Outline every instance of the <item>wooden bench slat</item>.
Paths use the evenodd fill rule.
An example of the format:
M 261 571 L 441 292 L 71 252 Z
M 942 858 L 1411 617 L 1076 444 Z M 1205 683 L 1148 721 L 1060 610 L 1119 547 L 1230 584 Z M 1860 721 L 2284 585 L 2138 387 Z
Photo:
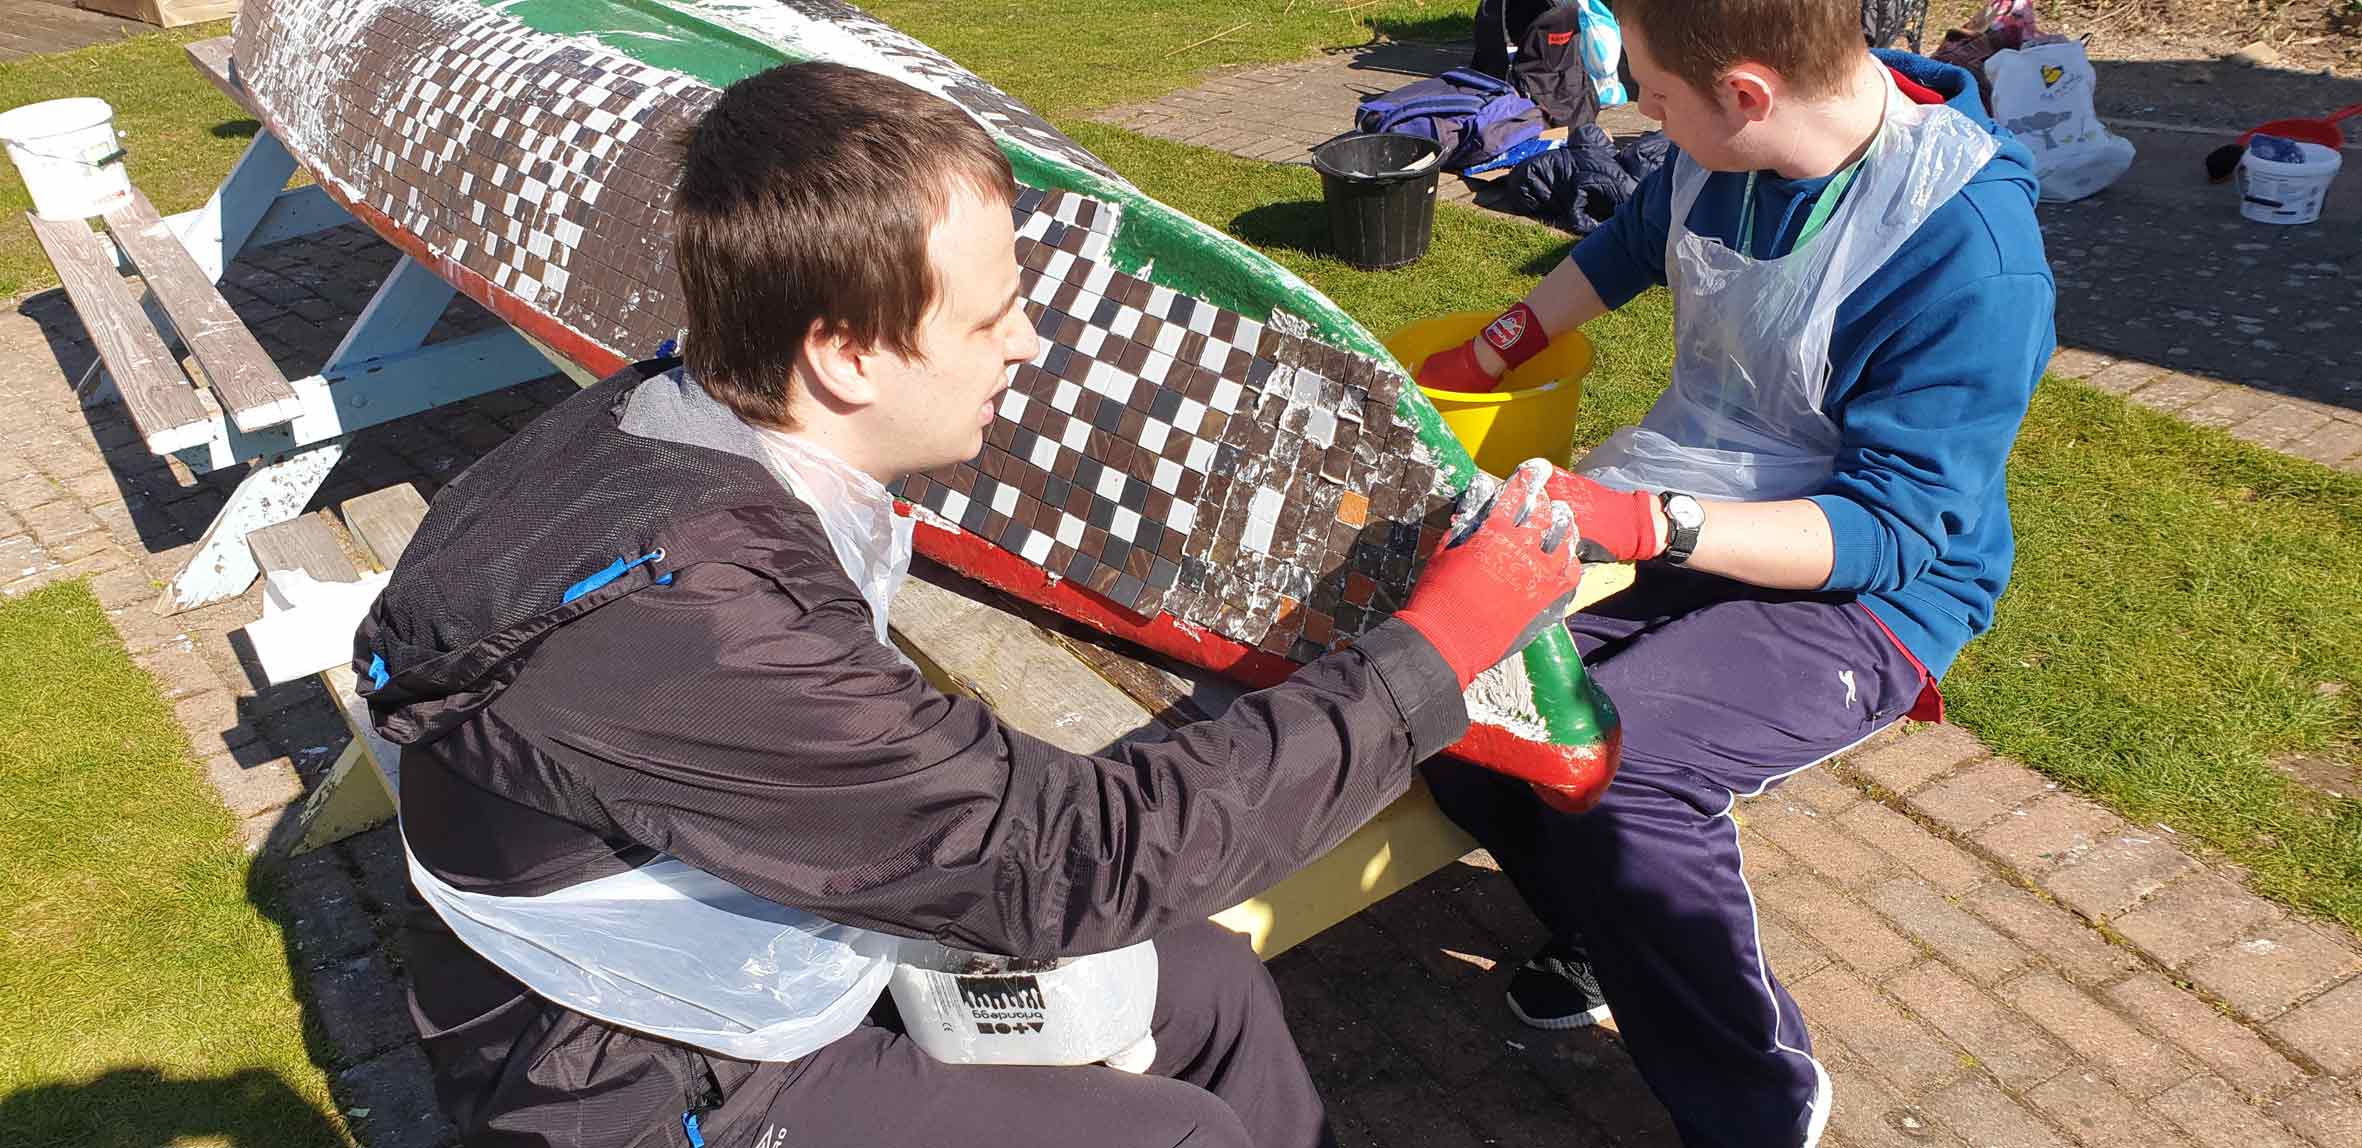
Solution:
M 121 274 L 101 237 L 82 221 L 48 221 L 28 212 L 26 216 L 114 381 L 126 409 L 152 453 L 162 454 L 199 445 L 211 438 L 213 420 Z
M 304 514 L 290 521 L 250 531 L 246 537 L 258 565 L 265 575 L 273 571 L 301 570 L 317 581 L 350 582 L 359 581 L 362 575 L 339 544 L 330 525 L 317 515 Z
M 403 483 L 348 500 L 341 507 L 346 527 L 380 569 L 390 570 L 395 567 L 427 511 L 427 504 L 411 484 Z
M 233 62 L 234 36 L 224 36 L 188 43 L 183 49 L 198 71 L 234 102 L 251 112 L 253 108 L 250 98 L 237 78 Z
M 302 412 L 302 404 L 286 378 L 146 197 L 135 188 L 128 204 L 104 215 L 108 227 L 152 290 L 202 368 L 217 398 L 239 430 L 250 432 L 289 422 Z

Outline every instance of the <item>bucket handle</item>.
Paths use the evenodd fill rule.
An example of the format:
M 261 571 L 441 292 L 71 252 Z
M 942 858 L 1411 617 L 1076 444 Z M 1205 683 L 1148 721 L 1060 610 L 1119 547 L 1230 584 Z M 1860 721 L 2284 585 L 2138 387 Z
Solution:
M 2323 122 L 2334 124 L 2338 122 L 2362 113 L 2362 103 L 2355 103 L 2340 108 L 2322 117 Z
M 21 144 L 15 145 L 17 149 L 29 155 L 65 162 L 81 163 L 93 167 L 102 167 L 125 159 L 128 151 L 119 143 L 113 151 L 94 160 L 79 156 L 60 155 L 44 152 Z

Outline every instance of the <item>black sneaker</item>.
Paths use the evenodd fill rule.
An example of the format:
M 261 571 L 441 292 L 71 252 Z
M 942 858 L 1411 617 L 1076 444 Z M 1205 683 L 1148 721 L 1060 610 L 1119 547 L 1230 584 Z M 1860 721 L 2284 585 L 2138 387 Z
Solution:
M 1529 1027 L 1546 1030 L 1567 1030 L 1596 1025 L 1610 1016 L 1610 1011 L 1586 955 L 1578 949 L 1554 942 L 1523 965 L 1512 978 L 1505 996 L 1512 1014 Z

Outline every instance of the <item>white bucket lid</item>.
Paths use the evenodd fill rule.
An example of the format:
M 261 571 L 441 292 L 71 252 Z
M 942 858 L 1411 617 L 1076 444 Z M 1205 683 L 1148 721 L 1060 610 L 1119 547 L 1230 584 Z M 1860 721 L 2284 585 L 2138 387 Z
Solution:
M 2343 163 L 2341 151 L 2311 142 L 2288 140 L 2298 148 L 2302 158 L 2296 162 L 2275 160 L 2259 155 L 2251 148 L 2243 156 L 2242 163 L 2253 169 L 2274 174 L 2299 176 L 2310 175 L 2326 177 L 2335 174 Z
M 0 114 L 0 140 L 23 142 L 90 128 L 111 121 L 114 111 L 105 100 L 94 97 L 70 97 L 23 105 Z

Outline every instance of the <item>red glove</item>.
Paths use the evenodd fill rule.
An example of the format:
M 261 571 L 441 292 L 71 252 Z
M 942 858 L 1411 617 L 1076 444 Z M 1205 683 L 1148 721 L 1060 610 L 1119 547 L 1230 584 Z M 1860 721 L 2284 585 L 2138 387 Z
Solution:
M 1416 380 L 1419 386 L 1432 390 L 1455 392 L 1490 392 L 1499 384 L 1499 378 L 1486 373 L 1476 355 L 1473 341 L 1430 355 L 1418 368 Z
M 1657 499 L 1645 491 L 1621 492 L 1590 479 L 1564 470 L 1553 469 L 1546 489 L 1550 498 L 1569 507 L 1580 536 L 1578 551 L 1584 562 L 1623 562 L 1649 560 L 1662 553 L 1666 544 L 1660 539 L 1654 522 Z
M 1539 458 L 1522 464 L 1496 491 L 1471 484 L 1447 541 L 1427 561 L 1405 607 L 1394 615 L 1420 631 L 1452 667 L 1463 690 L 1483 671 L 1526 646 L 1548 626 L 1559 623 L 1581 580 L 1571 511 L 1546 497 L 1551 467 Z M 1490 488 L 1489 476 L 1478 480 Z

